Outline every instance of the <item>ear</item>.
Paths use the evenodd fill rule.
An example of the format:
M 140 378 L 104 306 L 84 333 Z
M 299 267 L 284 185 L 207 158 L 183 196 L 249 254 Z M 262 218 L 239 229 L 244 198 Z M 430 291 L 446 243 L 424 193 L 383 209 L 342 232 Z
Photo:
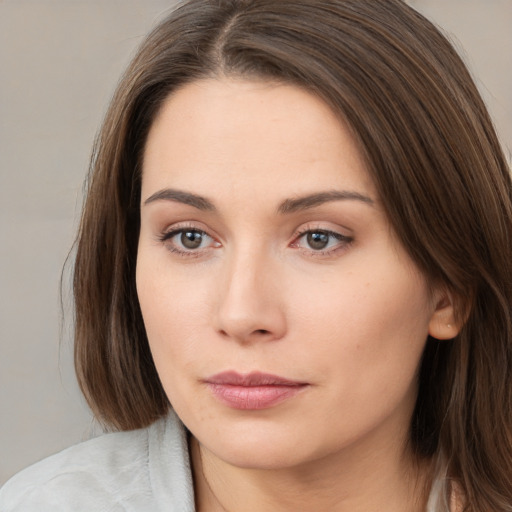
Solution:
M 459 333 L 462 325 L 455 312 L 455 308 L 453 295 L 449 292 L 445 290 L 435 293 L 435 310 L 430 320 L 428 332 L 430 336 L 439 340 L 445 340 L 455 338 Z

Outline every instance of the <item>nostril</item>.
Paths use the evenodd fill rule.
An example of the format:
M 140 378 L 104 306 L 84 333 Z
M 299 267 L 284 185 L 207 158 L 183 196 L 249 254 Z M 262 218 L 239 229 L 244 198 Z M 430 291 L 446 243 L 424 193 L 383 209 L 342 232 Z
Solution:
M 268 334 L 269 332 L 268 330 L 260 329 L 259 329 L 255 331 L 255 333 L 260 334 Z

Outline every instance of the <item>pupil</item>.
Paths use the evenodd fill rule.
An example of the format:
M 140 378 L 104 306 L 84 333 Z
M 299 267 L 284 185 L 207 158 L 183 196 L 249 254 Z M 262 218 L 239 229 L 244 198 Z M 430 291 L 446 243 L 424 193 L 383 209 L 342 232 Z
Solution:
M 325 233 L 316 232 L 314 233 L 308 233 L 307 238 L 308 245 L 313 249 L 318 250 L 324 249 L 327 245 L 329 240 L 329 235 Z
M 183 246 L 189 249 L 194 249 L 198 248 L 201 244 L 202 240 L 202 234 L 196 231 L 184 231 L 181 235 L 181 242 Z

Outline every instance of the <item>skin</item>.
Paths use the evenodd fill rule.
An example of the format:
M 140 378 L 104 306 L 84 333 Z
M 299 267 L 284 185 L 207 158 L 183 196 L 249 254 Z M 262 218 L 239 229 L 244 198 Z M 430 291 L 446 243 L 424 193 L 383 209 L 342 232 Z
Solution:
M 424 509 L 425 497 L 421 490 L 428 479 L 426 465 L 414 461 L 407 447 L 408 431 L 417 391 L 417 370 L 428 333 L 444 339 L 457 334 L 449 296 L 441 290 L 429 291 L 426 280 L 397 241 L 357 147 L 346 127 L 320 99 L 295 86 L 221 77 L 187 85 L 168 97 L 149 133 L 143 161 L 141 227 L 137 266 L 137 289 L 150 345 L 160 379 L 175 411 L 194 436 L 191 445 L 198 511 L 306 510 L 357 511 L 411 511 Z M 262 371 L 306 384 L 296 396 L 263 410 L 237 410 L 219 401 L 204 380 L 227 369 L 243 373 Z M 290 209 L 291 201 L 310 194 L 339 191 L 343 197 L 300 206 Z M 195 233 L 198 248 L 185 248 L 181 230 Z M 324 250 L 312 246 L 306 232 L 324 235 Z M 193 194 L 209 201 L 201 203 L 185 194 Z

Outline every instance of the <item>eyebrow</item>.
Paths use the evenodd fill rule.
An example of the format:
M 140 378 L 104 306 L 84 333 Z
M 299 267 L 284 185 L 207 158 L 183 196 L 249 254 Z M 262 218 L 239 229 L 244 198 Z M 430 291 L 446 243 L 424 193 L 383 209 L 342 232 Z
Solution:
M 147 199 L 145 200 L 144 205 L 161 200 L 177 202 L 189 205 L 203 211 L 215 211 L 216 209 L 213 202 L 201 196 L 183 191 L 167 188 L 156 192 Z
M 374 201 L 369 197 L 354 191 L 340 191 L 332 190 L 328 191 L 315 193 L 295 198 L 287 199 L 279 205 L 277 212 L 282 215 L 289 214 L 319 206 L 328 202 L 344 200 L 351 200 L 360 201 L 373 207 Z M 186 204 L 203 211 L 216 211 L 216 207 L 212 201 L 202 196 L 184 191 L 167 188 L 156 192 L 144 201 L 144 205 L 160 200 L 176 202 Z
M 286 200 L 278 207 L 278 213 L 283 214 L 289 214 L 315 207 L 328 202 L 344 200 L 352 200 L 359 201 L 372 206 L 374 205 L 374 201 L 369 197 L 354 191 L 344 191 L 330 190 L 332 191 L 321 192 Z

